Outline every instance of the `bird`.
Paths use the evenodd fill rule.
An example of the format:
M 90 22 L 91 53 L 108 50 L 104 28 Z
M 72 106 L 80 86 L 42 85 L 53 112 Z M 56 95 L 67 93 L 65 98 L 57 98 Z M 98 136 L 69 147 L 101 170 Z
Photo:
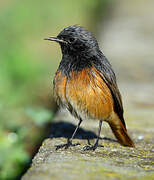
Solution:
M 118 141 L 121 145 L 131 147 L 135 147 L 134 143 L 128 134 L 127 131 L 123 113 L 124 112 L 123 107 L 121 95 L 117 85 L 116 76 L 109 61 L 108 60 L 100 49 L 97 41 L 93 34 L 89 31 L 83 27 L 78 25 L 73 25 L 63 29 L 56 37 L 51 37 L 45 38 L 45 40 L 54 41 L 60 45 L 62 54 L 62 58 L 60 62 L 59 66 L 55 74 L 53 84 L 53 90 L 55 98 L 58 104 L 62 107 L 67 109 L 73 116 L 79 120 L 75 130 L 71 138 L 67 140 L 67 143 L 58 145 L 57 144 L 56 149 L 64 148 L 67 149 L 68 147 L 78 145 L 78 143 L 73 145 L 72 141 L 83 120 L 91 119 L 99 122 L 99 126 L 98 131 L 97 138 L 94 145 L 86 145 L 83 150 L 95 150 L 99 146 L 98 142 L 99 142 L 102 124 L 102 122 L 107 122 Z

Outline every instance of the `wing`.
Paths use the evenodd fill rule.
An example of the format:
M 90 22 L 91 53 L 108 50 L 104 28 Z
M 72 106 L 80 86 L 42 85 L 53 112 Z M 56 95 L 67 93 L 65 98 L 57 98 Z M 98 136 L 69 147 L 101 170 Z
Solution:
M 120 92 L 117 85 L 116 81 L 116 77 L 114 72 L 111 66 L 111 65 L 105 56 L 104 57 L 103 53 L 99 59 L 99 64 L 98 61 L 94 61 L 94 65 L 96 69 L 100 72 L 103 79 L 106 83 L 112 94 L 112 95 L 114 102 L 114 111 L 116 112 L 124 126 L 126 129 L 126 126 L 123 115 L 123 106 Z

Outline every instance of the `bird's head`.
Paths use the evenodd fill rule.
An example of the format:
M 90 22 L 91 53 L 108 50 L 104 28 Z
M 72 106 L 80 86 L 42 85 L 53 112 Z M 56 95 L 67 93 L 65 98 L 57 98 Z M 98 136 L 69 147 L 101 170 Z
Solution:
M 63 54 L 67 53 L 68 54 L 88 53 L 89 53 L 93 51 L 98 48 L 98 44 L 96 38 L 92 35 L 93 34 L 84 28 L 83 27 L 74 25 L 75 26 L 70 26 L 64 29 L 59 33 L 57 37 L 53 37 L 45 38 L 45 40 L 48 40 L 57 42 L 60 44 L 62 51 Z

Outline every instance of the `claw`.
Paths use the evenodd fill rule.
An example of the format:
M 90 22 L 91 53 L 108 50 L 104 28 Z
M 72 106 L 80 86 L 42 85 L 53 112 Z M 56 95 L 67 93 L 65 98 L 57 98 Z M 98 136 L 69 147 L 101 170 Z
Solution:
M 94 152 L 97 148 L 98 147 L 105 147 L 101 145 L 95 145 L 91 146 L 89 145 L 85 145 L 87 146 L 83 147 L 83 150 L 86 151 L 93 150 Z
M 62 148 L 67 149 L 71 146 L 75 146 L 80 145 L 80 143 L 72 144 L 72 143 L 69 139 L 66 144 L 61 144 L 56 146 L 56 150 L 61 149 Z

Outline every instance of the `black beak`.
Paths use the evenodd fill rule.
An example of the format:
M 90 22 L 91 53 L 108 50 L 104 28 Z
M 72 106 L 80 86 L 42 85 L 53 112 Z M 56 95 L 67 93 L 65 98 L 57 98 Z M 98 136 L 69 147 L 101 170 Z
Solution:
M 49 37 L 44 39 L 45 40 L 54 41 L 60 43 L 67 43 L 67 42 L 63 40 L 56 37 Z

